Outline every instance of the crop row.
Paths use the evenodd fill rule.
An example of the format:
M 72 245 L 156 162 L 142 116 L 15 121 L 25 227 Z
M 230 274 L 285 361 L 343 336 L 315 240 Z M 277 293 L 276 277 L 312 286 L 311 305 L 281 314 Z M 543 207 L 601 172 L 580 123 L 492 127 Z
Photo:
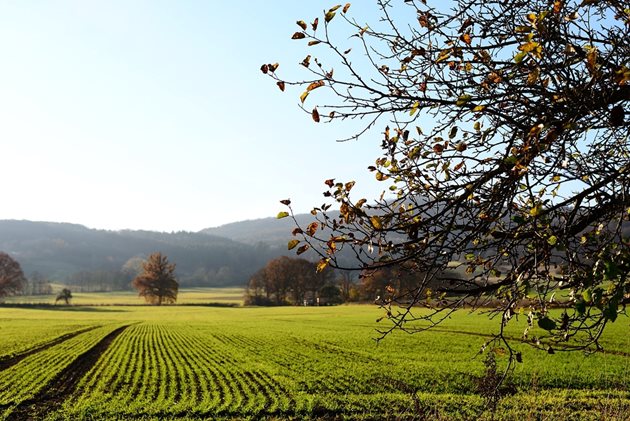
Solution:
M 27 356 L 14 365 L 0 371 L 0 408 L 11 408 L 25 400 L 31 398 L 48 385 L 52 379 L 80 355 L 90 349 L 106 335 L 113 330 L 116 326 L 105 326 L 87 330 L 77 335 L 70 335 L 67 339 Z

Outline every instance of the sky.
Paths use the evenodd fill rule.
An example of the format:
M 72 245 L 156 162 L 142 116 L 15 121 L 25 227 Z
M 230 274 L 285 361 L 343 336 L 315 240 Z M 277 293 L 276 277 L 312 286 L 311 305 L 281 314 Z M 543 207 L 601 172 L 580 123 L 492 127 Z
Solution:
M 335 3 L 321 0 L 252 2 L 185 0 L 172 1 L 0 0 L 0 126 L 2 203 L 0 218 L 76 223 L 101 230 L 137 229 L 161 231 L 194 231 L 238 221 L 274 216 L 285 208 L 278 201 L 289 198 L 298 214 L 324 203 L 324 179 L 357 180 L 356 197 L 377 197 L 383 188 L 366 169 L 379 155 L 380 127 L 359 140 L 340 143 L 335 140 L 355 134 L 353 123 L 317 124 L 298 107 L 301 90 L 289 88 L 284 93 L 259 70 L 262 63 L 280 62 L 279 75 L 304 79 L 309 76 L 298 64 L 308 52 L 304 42 L 291 40 L 299 19 L 310 22 Z M 373 22 L 377 17 L 374 1 L 362 0 L 349 10 L 358 21 Z M 307 107 L 317 104 L 314 92 L 307 101 Z

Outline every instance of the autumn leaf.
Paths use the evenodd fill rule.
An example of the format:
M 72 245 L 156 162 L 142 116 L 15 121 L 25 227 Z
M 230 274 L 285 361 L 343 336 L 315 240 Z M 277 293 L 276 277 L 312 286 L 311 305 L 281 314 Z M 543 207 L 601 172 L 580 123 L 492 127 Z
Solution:
M 297 227 L 293 229 L 292 234 L 294 236 L 299 235 L 297 234 L 302 234 L 303 232 L 303 230 L 301 228 Z
M 341 5 L 337 5 L 329 9 L 329 12 L 333 12 L 337 10 L 341 7 Z
M 465 44 L 470 45 L 472 40 L 472 39 L 469 33 L 464 33 L 460 38 Z
M 281 219 L 289 216 L 289 213 L 285 211 L 281 211 L 283 212 L 279 212 L 276 217 L 277 219 Z
M 307 36 L 302 32 L 295 32 L 292 37 L 293 40 L 299 39 L 303 39 Z
M 315 19 L 311 25 L 314 32 L 315 30 L 316 32 L 318 25 L 319 19 L 317 18 L 315 18 Z
M 325 258 L 327 259 L 322 259 L 318 262 L 316 270 L 318 274 L 319 273 L 322 272 L 328 265 L 330 260 L 329 258 Z
M 291 250 L 297 246 L 300 242 L 300 241 L 296 239 L 293 239 L 289 241 L 287 247 L 288 250 Z
M 351 5 L 350 3 L 346 3 L 342 10 L 343 13 L 345 14 L 347 12 Z
M 272 64 L 268 64 L 269 71 L 273 73 L 274 72 L 276 71 L 279 66 L 279 63 L 276 63 Z
M 320 87 L 325 85 L 325 82 L 322 80 L 314 82 L 313 82 L 309 84 L 306 90 L 308 92 L 309 92 Z
M 320 225 L 316 222 L 313 222 L 308 225 L 306 232 L 310 237 L 314 236 L 319 226 Z
M 298 248 L 297 252 L 295 253 L 298 255 L 300 255 L 307 251 L 309 249 L 309 245 L 305 244 Z
M 279 81 L 277 82 L 277 86 L 278 86 L 280 90 L 284 92 L 285 90 L 285 82 L 281 81 Z
M 267 64 L 263 64 L 260 69 L 263 72 L 261 73 L 267 74 L 269 70 L 269 69 Z
M 308 68 L 310 64 L 311 55 L 307 55 L 300 64 L 303 65 L 303 66 Z
M 336 13 L 337 12 L 332 11 L 328 11 L 325 15 L 325 22 L 327 23 L 331 21 L 334 17 Z
M 382 221 L 380 217 L 375 215 L 375 216 L 370 217 L 370 221 L 373 227 L 377 230 L 379 230 L 383 228 L 383 226 Z
M 325 179 L 325 184 L 330 188 L 332 188 L 334 185 L 334 179 L 327 179 L 326 181 Z
M 314 40 L 308 42 L 308 46 L 313 46 L 318 44 L 322 41 Z
M 320 121 L 320 116 L 318 111 L 317 108 L 314 108 L 312 111 L 312 119 L 317 123 L 321 122 Z
M 309 93 L 310 92 L 306 91 L 304 92 L 300 95 L 301 104 L 302 103 L 304 103 L 305 99 L 308 97 Z
M 302 20 L 300 20 L 296 22 L 298 26 L 299 26 L 304 30 L 308 29 L 307 28 L 307 24 Z
M 535 84 L 538 81 L 540 72 L 538 67 L 535 67 L 528 75 L 527 80 L 527 84 L 531 86 Z
M 554 14 L 559 14 L 561 11 L 563 7 L 563 2 L 561 1 L 555 1 L 553 6 L 553 10 Z
M 442 153 L 444 149 L 443 145 L 438 143 L 433 146 L 433 151 L 438 154 L 440 154 Z
M 472 98 L 471 95 L 466 94 L 462 94 L 464 95 L 459 96 L 456 102 L 456 105 L 459 106 L 464 106 L 468 103 L 469 103 Z
M 280 203 L 285 205 L 288 206 L 292 203 L 291 202 L 289 199 L 284 199 L 286 200 L 281 200 Z

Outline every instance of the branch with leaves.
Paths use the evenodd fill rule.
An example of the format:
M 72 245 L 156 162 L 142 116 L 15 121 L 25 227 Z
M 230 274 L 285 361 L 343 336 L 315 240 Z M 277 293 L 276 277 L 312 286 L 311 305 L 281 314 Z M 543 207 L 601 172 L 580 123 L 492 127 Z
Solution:
M 308 227 L 297 227 L 289 247 L 301 253 L 310 248 L 320 254 L 320 270 L 329 265 L 339 267 L 339 254 L 349 252 L 355 257 L 357 271 L 395 265 L 422 278 L 414 290 L 396 290 L 379 301 L 392 325 L 382 331 L 383 336 L 395 329 L 418 331 L 437 325 L 448 313 L 462 307 L 491 308 L 501 321 L 497 338 L 509 349 L 510 361 L 521 360 L 503 331 L 517 313 L 527 314 L 528 324 L 521 341 L 549 350 L 597 349 L 605 325 L 615 321 L 630 299 L 630 223 L 630 153 L 627 115 L 630 107 L 630 10 L 620 1 L 494 1 L 464 0 L 441 2 L 379 0 L 381 21 L 365 26 L 350 17 L 350 5 L 333 7 L 309 25 L 300 20 L 292 39 L 304 43 L 308 53 L 302 63 L 308 77 L 297 81 L 283 80 L 276 63 L 261 68 L 283 91 L 289 86 L 301 86 L 300 104 L 316 123 L 361 119 L 365 126 L 350 138 L 375 139 L 374 126 L 380 123 L 384 128 L 377 137 L 383 152 L 368 169 L 385 187 L 380 198 L 352 198 L 353 182 L 326 181 L 328 203 L 313 210 L 314 220 Z M 548 333 L 543 337 L 527 337 L 533 325 Z M 320 97 L 325 101 L 309 110 L 306 103 Z M 278 216 L 294 216 L 287 199 L 288 210 Z M 332 37 L 346 30 L 350 37 Z

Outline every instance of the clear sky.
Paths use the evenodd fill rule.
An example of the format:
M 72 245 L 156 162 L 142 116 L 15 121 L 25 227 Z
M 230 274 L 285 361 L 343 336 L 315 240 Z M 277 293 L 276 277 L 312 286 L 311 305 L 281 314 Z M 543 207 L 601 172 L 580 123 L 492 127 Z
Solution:
M 307 53 L 303 42 L 290 40 L 299 18 L 309 22 L 335 3 L 316 0 L 303 1 L 121 0 L 96 1 L 80 0 L 0 0 L 0 123 L 2 199 L 0 219 L 22 219 L 77 223 L 100 229 L 143 229 L 163 231 L 196 230 L 236 221 L 272 216 L 284 209 L 278 200 L 291 198 L 297 212 L 306 212 L 323 203 L 324 179 L 357 180 L 357 193 L 370 198 L 383 190 L 366 169 L 379 155 L 380 127 L 357 142 L 338 143 L 334 140 L 354 133 L 347 124 L 317 125 L 298 106 L 300 90 L 281 91 L 258 70 L 263 62 L 280 62 L 279 74 L 307 77 L 297 65 Z M 374 1 L 362 0 L 351 7 L 354 16 L 369 23 L 376 18 Z

